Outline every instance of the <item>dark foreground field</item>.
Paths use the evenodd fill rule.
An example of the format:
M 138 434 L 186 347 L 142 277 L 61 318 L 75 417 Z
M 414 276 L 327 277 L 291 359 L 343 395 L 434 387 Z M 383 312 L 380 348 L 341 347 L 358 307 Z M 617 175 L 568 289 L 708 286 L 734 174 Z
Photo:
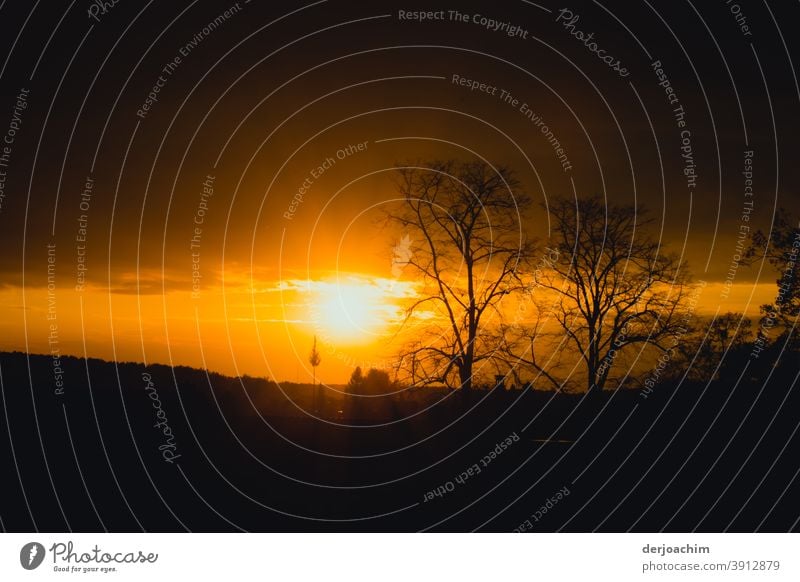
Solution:
M 5 353 L 0 354 L 3 412 L 0 416 L 1 524 L 7 531 L 239 531 L 470 531 L 557 531 L 688 531 L 784 531 L 797 528 L 800 515 L 800 440 L 796 432 L 800 415 L 796 365 L 765 371 L 765 384 L 737 375 L 709 384 L 658 385 L 646 400 L 634 389 L 594 396 L 527 390 L 455 392 L 423 390 L 377 399 L 345 397 L 333 392 L 321 393 L 314 404 L 310 385 L 278 385 L 254 378 L 233 379 L 192 369 L 62 358 L 63 394 L 57 394 L 52 357 Z M 301 411 L 316 406 L 322 420 L 315 420 Z

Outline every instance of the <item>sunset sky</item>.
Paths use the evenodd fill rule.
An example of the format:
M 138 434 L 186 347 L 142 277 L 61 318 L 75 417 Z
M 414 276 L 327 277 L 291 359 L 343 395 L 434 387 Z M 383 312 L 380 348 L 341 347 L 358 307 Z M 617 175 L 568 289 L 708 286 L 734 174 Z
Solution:
M 35 69 L 42 48 L 14 52 L 3 73 L 20 80 L 18 90 L 0 95 L 0 132 L 14 113 L 20 91 L 29 90 L 3 171 L 5 197 L 0 208 L 0 349 L 197 366 L 222 372 L 305 382 L 312 378 L 307 358 L 315 335 L 323 358 L 317 374 L 324 382 L 345 383 L 354 366 L 388 366 L 405 336 L 398 333 L 407 301 L 414 298 L 419 284 L 397 263 L 404 235 L 381 220 L 397 196 L 395 165 L 434 159 L 484 159 L 513 168 L 536 205 L 524 224 L 530 237 L 548 244 L 547 201 L 555 196 L 603 194 L 609 201 L 649 208 L 664 248 L 684 256 L 696 280 L 709 282 L 700 299 L 700 313 L 735 311 L 757 316 L 759 305 L 773 300 L 776 276 L 766 264 L 738 265 L 729 277 L 742 227 L 767 229 L 777 207 L 798 211 L 796 128 L 773 120 L 798 117 L 787 109 L 797 87 L 773 71 L 786 68 L 780 38 L 760 37 L 757 55 L 722 1 L 696 9 L 661 2 L 657 13 L 645 3 L 612 13 L 594 3 L 572 3 L 576 29 L 593 33 L 598 44 L 625 64 L 630 75 L 622 77 L 573 36 L 556 8 L 522 2 L 458 4 L 466 22 L 428 2 L 425 10 L 442 10 L 446 19 L 420 22 L 401 18 L 398 11 L 419 9 L 392 2 L 361 4 L 326 2 L 283 8 L 255 3 L 168 5 L 139 17 L 137 5 L 120 3 L 96 24 L 72 16 L 56 30 L 59 46 L 74 46 L 74 53 L 51 54 Z M 522 26 L 524 37 L 485 27 L 480 16 Z M 745 163 L 752 150 L 753 197 L 745 196 Z M 541 125 L 547 126 L 570 162 L 566 170 Z M 682 18 L 691 18 L 678 39 L 664 22 Z M 24 15 L 0 23 L 5 37 L 21 25 Z M 758 28 L 769 13 L 761 10 L 749 23 Z M 717 47 L 737 65 L 727 70 Z M 650 32 L 633 38 L 628 29 Z M 169 24 L 186 8 L 179 25 Z M 697 172 L 692 186 L 686 168 Z M 69 84 L 58 83 L 68 69 Z

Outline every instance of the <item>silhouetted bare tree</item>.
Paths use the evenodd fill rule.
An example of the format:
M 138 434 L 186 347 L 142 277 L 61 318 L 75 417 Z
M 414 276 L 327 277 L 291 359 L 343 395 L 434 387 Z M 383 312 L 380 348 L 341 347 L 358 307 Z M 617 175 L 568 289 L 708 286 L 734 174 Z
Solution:
M 800 315 L 800 278 L 798 274 L 800 258 L 800 225 L 796 219 L 792 218 L 787 210 L 781 209 L 778 213 L 768 234 L 760 230 L 754 234 L 752 244 L 747 253 L 748 259 L 754 261 L 765 258 L 778 273 L 776 297 L 774 303 L 761 306 L 762 319 L 759 334 L 759 342 L 765 342 L 771 328 L 780 327 L 780 336 L 773 339 L 783 344 L 784 348 L 794 352 L 800 350 L 800 340 L 795 329 Z
M 406 264 L 420 277 L 423 287 L 422 295 L 408 310 L 409 321 L 415 314 L 427 316 L 418 338 L 401 353 L 400 367 L 415 384 L 443 383 L 452 387 L 471 388 L 476 364 L 492 356 L 492 348 L 484 343 L 483 326 L 490 313 L 498 313 L 502 297 L 523 285 L 519 273 L 531 250 L 521 225 L 521 218 L 530 206 L 530 197 L 518 191 L 519 183 L 510 169 L 477 162 L 442 161 L 398 167 L 398 187 L 404 201 L 389 216 L 391 222 L 400 226 L 410 239 L 410 257 Z
M 550 207 L 553 229 L 550 245 L 556 249 L 555 258 L 546 268 L 537 270 L 536 283 L 544 292 L 540 293 L 539 308 L 544 318 L 552 315 L 566 342 L 575 348 L 584 365 L 588 391 L 602 391 L 615 364 L 630 346 L 646 344 L 665 351 L 675 346 L 668 342 L 686 332 L 685 303 L 688 293 L 688 273 L 675 256 L 662 254 L 660 244 L 645 230 L 650 221 L 636 206 L 607 205 L 602 198 L 595 196 L 576 200 L 563 198 L 551 202 Z M 532 340 L 525 352 L 519 354 L 520 362 L 531 366 L 557 383 L 550 370 L 537 360 Z
M 741 313 L 728 312 L 710 319 L 699 320 L 689 333 L 685 334 L 677 348 L 680 371 L 674 375 L 677 380 L 684 376 L 690 380 L 702 381 L 717 380 L 743 361 L 743 354 L 751 349 L 752 335 L 752 321 Z

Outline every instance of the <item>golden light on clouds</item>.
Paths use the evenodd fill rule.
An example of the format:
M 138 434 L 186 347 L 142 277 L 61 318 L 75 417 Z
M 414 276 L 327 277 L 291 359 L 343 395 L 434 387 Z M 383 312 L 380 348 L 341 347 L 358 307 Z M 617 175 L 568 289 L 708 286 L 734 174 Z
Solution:
M 417 296 L 417 284 L 409 281 L 402 281 L 360 274 L 349 274 L 331 278 L 282 280 L 274 286 L 255 290 L 252 299 L 260 323 L 285 323 L 287 328 L 299 327 L 335 341 L 355 345 L 366 345 L 393 333 L 403 322 L 405 310 L 404 304 Z

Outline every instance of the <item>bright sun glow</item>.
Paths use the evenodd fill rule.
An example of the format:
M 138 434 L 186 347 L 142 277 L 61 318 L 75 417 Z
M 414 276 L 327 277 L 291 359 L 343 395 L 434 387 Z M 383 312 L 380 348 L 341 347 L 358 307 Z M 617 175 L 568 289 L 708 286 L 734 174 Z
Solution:
M 373 342 L 390 332 L 391 327 L 399 324 L 403 315 L 402 301 L 414 295 L 414 289 L 411 283 L 392 280 L 351 276 L 346 278 L 330 281 L 312 281 L 304 282 L 309 292 L 309 315 L 316 332 L 320 335 L 339 342 L 356 343 L 364 343 Z

